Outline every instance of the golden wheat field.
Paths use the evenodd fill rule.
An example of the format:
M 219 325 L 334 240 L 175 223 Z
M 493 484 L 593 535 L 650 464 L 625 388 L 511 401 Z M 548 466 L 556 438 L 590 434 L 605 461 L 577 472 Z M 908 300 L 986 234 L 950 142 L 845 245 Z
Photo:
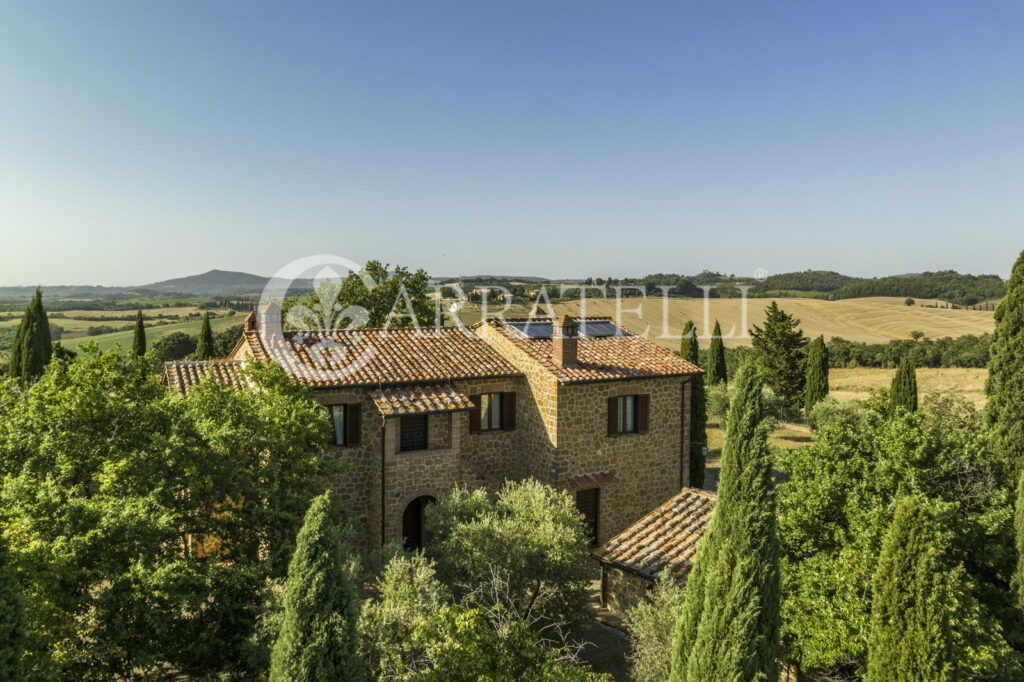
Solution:
M 750 339 L 743 330 L 763 322 L 765 308 L 774 299 L 783 310 L 799 319 L 801 328 L 809 338 L 824 335 L 827 339 L 836 336 L 852 341 L 878 343 L 909 338 L 912 331 L 919 330 L 930 338 L 954 337 L 991 332 L 994 325 L 993 312 L 925 307 L 936 301 L 918 300 L 914 306 L 906 306 L 903 298 L 871 297 L 836 301 L 803 298 L 747 299 L 745 317 L 742 299 L 711 299 L 707 301 L 709 327 L 719 320 L 727 347 L 749 345 Z M 586 314 L 609 316 L 620 320 L 622 325 L 637 334 L 647 329 L 650 337 L 666 348 L 676 350 L 679 345 L 679 336 L 687 320 L 694 320 L 700 334 L 710 334 L 712 329 L 704 329 L 705 301 L 701 299 L 622 299 L 620 311 L 615 300 L 595 299 L 586 301 Z M 581 314 L 579 300 L 556 305 L 556 313 Z
M 917 368 L 916 373 L 919 397 L 923 399 L 926 394 L 933 392 L 960 394 L 979 408 L 984 406 L 986 399 L 984 388 L 987 370 L 983 369 L 955 368 Z M 890 386 L 896 369 L 864 368 L 832 369 L 829 374 L 830 395 L 841 401 L 855 398 L 862 399 L 868 397 L 871 391 Z

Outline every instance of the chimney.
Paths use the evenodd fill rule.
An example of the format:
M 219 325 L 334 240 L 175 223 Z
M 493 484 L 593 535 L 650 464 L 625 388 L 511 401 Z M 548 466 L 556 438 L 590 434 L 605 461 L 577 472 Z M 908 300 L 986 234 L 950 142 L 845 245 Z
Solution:
M 553 360 L 562 367 L 578 367 L 578 326 L 576 321 L 568 315 L 564 315 L 554 322 L 552 339 L 553 343 Z
M 258 326 L 261 334 L 266 334 L 274 330 L 279 331 L 283 328 L 282 309 L 280 305 L 275 301 L 271 301 L 258 314 Z

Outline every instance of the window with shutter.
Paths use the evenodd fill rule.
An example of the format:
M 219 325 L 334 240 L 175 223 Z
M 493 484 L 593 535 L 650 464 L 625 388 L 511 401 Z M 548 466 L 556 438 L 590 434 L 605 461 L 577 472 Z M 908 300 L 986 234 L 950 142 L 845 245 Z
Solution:
M 404 451 L 423 450 L 428 448 L 429 439 L 428 422 L 428 415 L 405 415 L 400 418 L 400 450 Z
M 638 395 L 627 395 L 608 398 L 608 435 L 612 436 L 636 433 L 647 433 L 649 424 L 649 395 L 642 394 Z

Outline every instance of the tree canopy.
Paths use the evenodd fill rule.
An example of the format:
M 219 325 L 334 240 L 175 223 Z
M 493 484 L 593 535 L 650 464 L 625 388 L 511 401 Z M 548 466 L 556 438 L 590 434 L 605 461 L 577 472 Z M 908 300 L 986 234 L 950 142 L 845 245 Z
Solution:
M 134 333 L 132 350 L 137 355 L 145 355 L 147 346 L 146 341 L 145 328 L 144 321 L 141 309 L 137 313 Z
M 768 385 L 786 406 L 794 409 L 799 408 L 803 395 L 805 377 L 804 372 L 804 351 L 807 341 L 799 327 L 800 321 L 782 310 L 774 300 L 766 309 L 766 317 L 763 327 L 754 326 L 751 330 L 752 342 L 760 368 Z
M 804 405 L 806 415 L 810 413 L 815 404 L 827 396 L 829 392 L 829 362 L 828 349 L 822 336 L 818 336 L 810 345 L 808 352 L 806 364 L 805 398 Z
M 988 400 L 985 410 L 985 423 L 992 430 L 994 448 L 1011 472 L 1015 482 L 1024 470 L 1024 251 L 1014 265 L 1006 294 L 995 312 L 995 330 L 992 336 L 990 361 L 986 389 Z
M 51 357 L 52 351 L 52 341 L 50 328 L 46 312 L 43 306 L 41 290 L 37 289 L 21 320 L 10 353 L 8 369 L 8 376 L 28 382 L 38 379 L 42 374 Z
M 727 372 L 724 345 L 721 335 L 721 328 L 720 323 L 716 320 L 707 355 L 706 380 L 709 386 L 727 381 Z

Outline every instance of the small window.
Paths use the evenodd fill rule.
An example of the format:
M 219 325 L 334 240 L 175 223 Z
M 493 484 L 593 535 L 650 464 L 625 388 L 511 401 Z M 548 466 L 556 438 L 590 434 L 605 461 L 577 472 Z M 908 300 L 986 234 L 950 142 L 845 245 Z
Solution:
M 361 439 L 361 406 L 357 404 L 337 404 L 328 406 L 334 433 L 334 444 L 344 446 L 354 446 L 359 444 Z
M 614 436 L 639 433 L 644 433 L 648 432 L 649 408 L 649 402 L 650 396 L 646 394 L 615 396 L 608 398 L 608 436 Z
M 617 432 L 621 434 L 637 432 L 637 423 L 636 414 L 637 396 L 631 395 L 618 397 L 617 412 Z
M 400 430 L 400 451 L 406 451 L 423 450 L 428 449 L 429 443 L 428 415 L 407 415 L 401 417 Z
M 346 445 L 345 414 L 347 405 L 332 405 L 329 407 L 334 427 L 334 436 L 335 444 L 340 445 Z
M 502 419 L 502 402 L 503 394 L 499 393 L 481 394 L 481 430 L 499 430 L 503 428 Z

